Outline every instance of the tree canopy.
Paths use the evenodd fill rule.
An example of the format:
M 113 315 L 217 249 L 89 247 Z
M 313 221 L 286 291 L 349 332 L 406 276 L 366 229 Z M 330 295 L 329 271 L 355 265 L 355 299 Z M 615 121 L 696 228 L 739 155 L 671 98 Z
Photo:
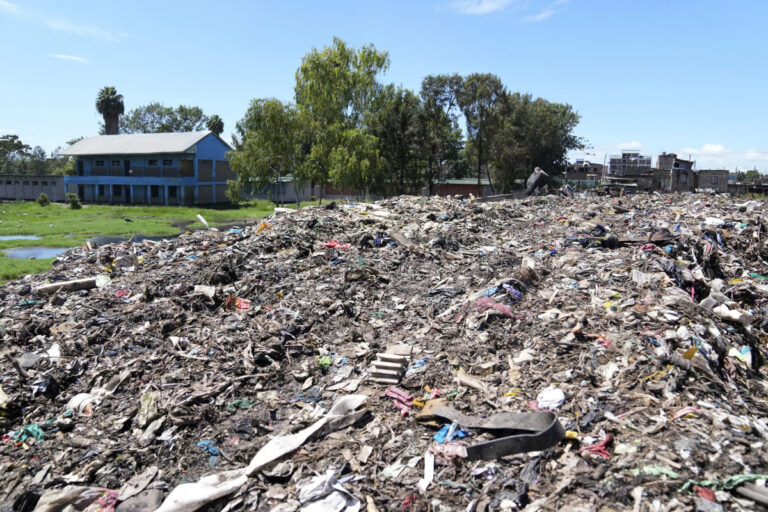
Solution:
M 296 74 L 295 96 L 298 108 L 305 114 L 311 141 L 308 157 L 312 182 L 325 183 L 330 180 L 336 186 L 359 184 L 374 186 L 378 180 L 364 182 L 350 175 L 350 165 L 358 165 L 356 172 L 370 175 L 373 169 L 378 169 L 378 150 L 375 137 L 367 132 L 370 109 L 380 88 L 377 76 L 388 68 L 390 60 L 387 51 L 379 51 L 371 44 L 358 49 L 352 48 L 339 38 L 334 38 L 333 45 L 320 50 L 314 49 L 304 57 Z
M 238 174 L 262 185 L 293 175 L 296 183 L 332 184 L 337 187 L 354 187 L 359 193 L 419 193 L 424 186 L 433 192 L 435 184 L 452 177 L 462 177 L 471 171 L 480 184 L 484 176 L 500 191 L 511 190 L 538 165 L 555 174 L 564 169 L 566 152 L 583 147 L 584 141 L 574 134 L 580 116 L 570 105 L 551 102 L 525 94 L 510 92 L 498 76 L 488 73 L 430 75 L 424 78 L 418 93 L 394 84 L 381 84 L 380 78 L 390 65 L 389 54 L 370 45 L 354 48 L 335 37 L 331 46 L 312 50 L 304 56 L 296 72 L 295 103 L 283 103 L 274 99 L 254 99 L 244 118 L 236 123 L 233 138 L 232 164 Z
M 211 131 L 217 135 L 221 135 L 224 130 L 224 123 L 222 119 L 217 115 L 215 114 L 207 118 L 206 125 L 207 129 Z
M 246 135 L 238 150 L 232 153 L 230 160 L 232 168 L 237 174 L 242 183 L 249 183 L 261 189 L 271 184 L 277 184 L 277 200 L 282 200 L 280 193 L 282 186 L 281 178 L 290 174 L 295 177 L 294 187 L 305 181 L 302 166 L 305 154 L 302 144 L 306 126 L 301 114 L 295 105 L 271 98 L 265 99 L 253 100 L 241 123 L 241 128 Z
M 54 174 L 74 174 L 75 167 L 74 158 L 58 156 L 58 148 L 49 156 L 43 148 L 39 146 L 32 147 L 22 142 L 18 136 L 13 134 L 0 136 L 0 173 L 7 174 L 24 174 L 28 175 L 37 174 L 41 175 Z M 68 145 L 74 142 L 70 141 Z
M 108 135 L 119 134 L 119 126 L 118 119 L 124 112 L 123 96 L 117 92 L 114 86 L 105 86 L 99 91 L 95 105 L 98 112 L 103 115 L 104 123 L 104 133 Z
M 200 107 L 180 105 L 175 108 L 166 106 L 156 101 L 130 110 L 127 114 L 120 118 L 120 130 L 124 133 L 160 133 L 197 131 L 209 129 L 209 122 L 214 118 L 215 128 L 223 130 L 223 123 L 218 116 L 213 116 L 209 119 Z

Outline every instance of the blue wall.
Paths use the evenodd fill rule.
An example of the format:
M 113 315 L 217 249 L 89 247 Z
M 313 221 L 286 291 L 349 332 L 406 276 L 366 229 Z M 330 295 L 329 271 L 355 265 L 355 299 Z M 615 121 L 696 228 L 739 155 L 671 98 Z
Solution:
M 222 160 L 226 160 L 226 152 L 230 151 L 229 147 L 217 137 L 213 134 L 210 134 L 198 142 L 196 146 L 197 157 L 201 159 Z
M 226 186 L 226 179 L 216 177 L 216 161 L 226 161 L 226 153 L 232 149 L 214 134 L 209 134 L 195 144 L 195 153 L 134 155 L 128 156 L 115 154 L 111 155 L 78 157 L 78 161 L 83 163 L 83 176 L 78 175 L 65 177 L 65 184 L 78 185 L 132 185 L 137 186 L 160 185 L 194 187 L 194 202 L 197 202 L 198 192 L 198 163 L 200 159 L 213 161 L 213 181 L 205 181 L 206 185 Z M 157 164 L 151 167 L 180 169 L 181 160 L 193 160 L 194 168 L 194 177 L 161 177 L 121 175 L 117 176 L 92 176 L 97 161 L 103 161 L 103 167 L 109 171 L 113 160 L 119 161 L 118 167 L 123 168 L 125 160 L 130 160 L 132 168 L 147 168 L 149 160 L 157 160 Z M 171 160 L 170 165 L 163 165 L 163 160 Z M 216 195 L 211 198 L 215 201 Z

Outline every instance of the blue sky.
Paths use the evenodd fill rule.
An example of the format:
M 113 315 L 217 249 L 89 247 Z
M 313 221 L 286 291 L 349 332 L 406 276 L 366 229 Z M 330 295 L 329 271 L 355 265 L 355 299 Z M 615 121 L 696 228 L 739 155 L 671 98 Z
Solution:
M 499 75 L 510 90 L 528 92 L 552 101 L 570 103 L 583 117 L 576 131 L 592 144 L 587 158 L 601 163 L 605 155 L 629 148 L 654 156 L 663 151 L 690 154 L 700 168 L 727 167 L 768 169 L 768 141 L 764 124 L 768 118 L 768 104 L 764 93 L 768 70 L 767 1 L 674 0 L 633 2 L 620 0 L 420 0 L 383 2 L 294 0 L 283 2 L 235 1 L 221 2 L 136 0 L 128 2 L 0 0 L 0 134 L 16 133 L 27 143 L 51 150 L 73 137 L 97 134 L 100 117 L 93 106 L 98 89 L 113 84 L 124 96 L 127 109 L 154 101 L 172 105 L 197 105 L 224 118 L 226 139 L 253 97 L 293 98 L 294 73 L 306 51 L 331 44 L 334 35 L 356 46 L 370 42 L 390 52 L 391 67 L 381 79 L 418 90 L 422 78 L 428 74 L 490 72 Z

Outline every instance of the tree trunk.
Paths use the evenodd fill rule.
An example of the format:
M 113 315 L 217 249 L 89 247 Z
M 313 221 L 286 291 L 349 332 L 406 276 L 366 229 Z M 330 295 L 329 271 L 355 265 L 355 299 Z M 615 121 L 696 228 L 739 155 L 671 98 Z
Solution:
M 479 132 L 478 135 L 478 156 L 477 167 L 478 189 L 481 185 L 481 180 L 482 158 L 482 139 Z
M 118 114 L 104 114 L 105 128 L 105 135 L 115 135 L 119 134 Z

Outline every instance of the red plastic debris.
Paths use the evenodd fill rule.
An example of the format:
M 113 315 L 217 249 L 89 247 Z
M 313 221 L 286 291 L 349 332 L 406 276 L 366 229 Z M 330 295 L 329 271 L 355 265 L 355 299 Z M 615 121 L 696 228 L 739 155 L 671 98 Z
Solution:
M 607 451 L 606 447 L 612 440 L 612 436 L 609 434 L 607 434 L 604 440 L 599 442 L 592 445 L 587 446 L 577 451 L 580 452 L 586 452 L 595 455 L 599 456 L 605 459 L 610 459 L 611 457 L 610 453 Z
M 336 240 L 332 240 L 323 245 L 323 247 L 328 247 L 336 249 L 347 249 L 351 248 L 349 243 L 345 244 L 342 244 Z
M 699 486 L 694 486 L 694 490 L 699 497 L 706 500 L 714 502 L 716 500 L 715 496 L 715 492 L 711 489 L 706 488 Z
M 385 392 L 385 396 L 392 398 L 397 408 L 401 411 L 401 415 L 404 416 L 411 411 L 411 405 L 413 400 L 413 396 L 402 390 L 394 386 L 390 386 Z
M 401 506 L 401 510 L 406 510 L 410 508 L 415 502 L 417 498 L 416 494 L 409 494 L 403 500 Z

